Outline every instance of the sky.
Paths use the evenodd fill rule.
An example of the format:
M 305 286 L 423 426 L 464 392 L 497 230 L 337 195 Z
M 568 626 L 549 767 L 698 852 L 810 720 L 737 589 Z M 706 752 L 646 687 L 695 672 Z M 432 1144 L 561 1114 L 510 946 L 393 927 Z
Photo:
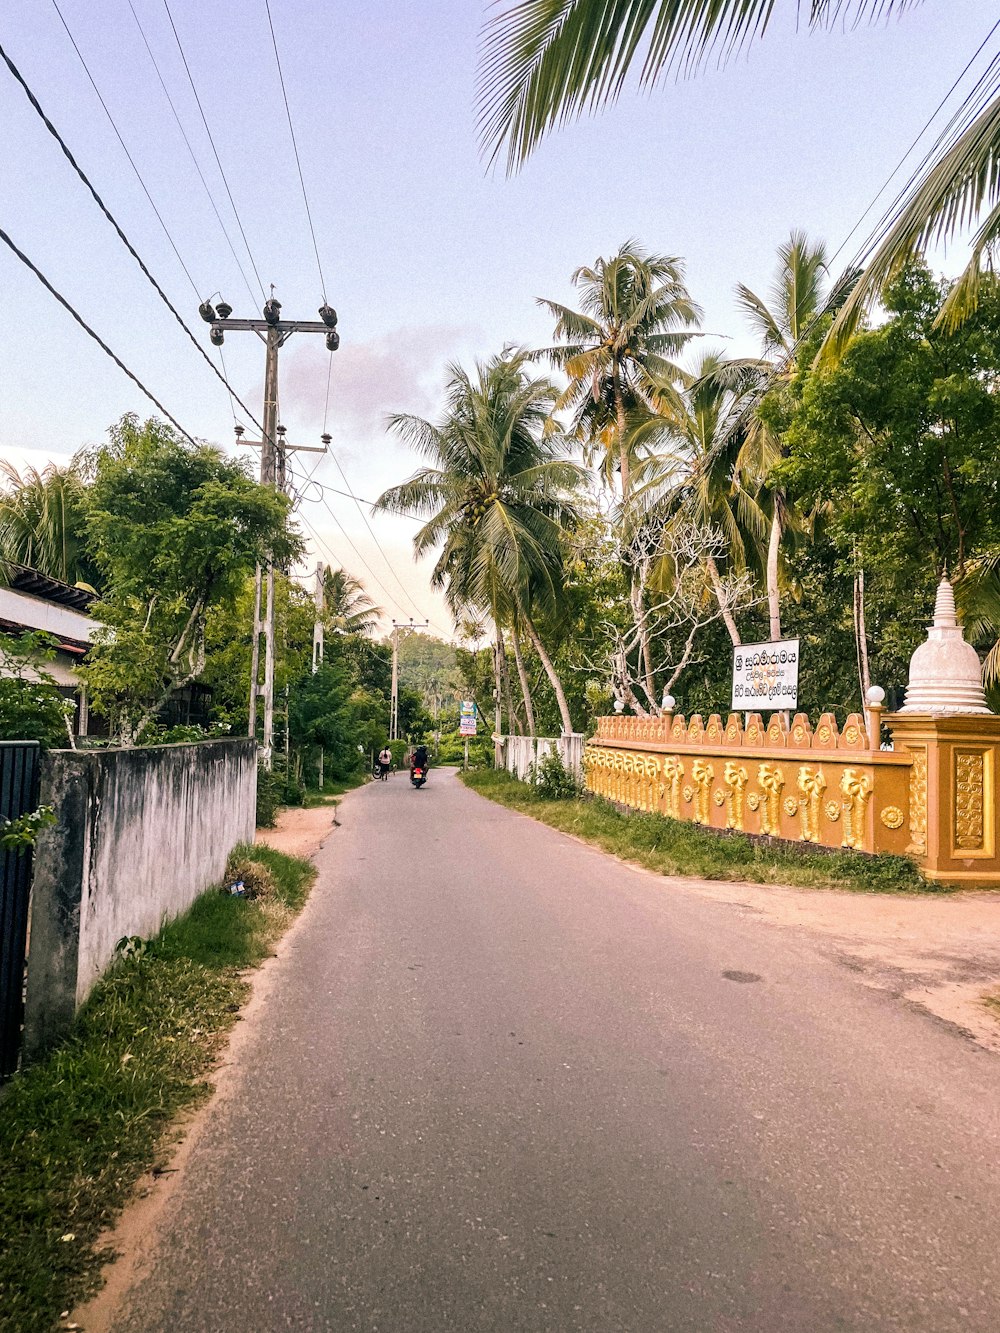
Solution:
M 220 290 L 239 317 L 256 317 L 272 283 L 286 318 L 315 319 L 324 292 L 338 313 L 342 347 L 331 359 L 320 336 L 295 335 L 280 353 L 281 418 L 290 442 L 314 446 L 328 429 L 334 457 L 297 454 L 292 469 L 333 490 L 304 485 L 298 512 L 314 561 L 342 564 L 362 579 L 388 619 L 426 619 L 445 638 L 453 627 L 442 597 L 429 587 L 431 561 L 413 562 L 411 519 L 368 514 L 340 490 L 369 500 L 410 475 L 419 463 L 385 427 L 389 412 L 436 416 L 450 363 L 471 366 L 511 343 L 537 347 L 551 343 L 552 320 L 535 302 L 540 295 L 573 305 L 571 273 L 634 238 L 652 252 L 681 256 L 713 344 L 739 356 L 755 350 L 733 300 L 737 281 L 766 293 L 778 248 L 794 226 L 826 241 L 838 268 L 854 257 L 872 219 L 848 236 L 997 20 L 984 0 L 932 0 L 888 24 L 811 34 L 796 30 L 792 0 L 784 0 L 768 37 L 722 69 L 645 93 L 629 88 L 616 106 L 550 136 L 515 178 L 484 169 L 475 133 L 476 54 L 486 5 L 477 0 L 271 0 L 271 11 L 320 257 L 314 253 L 262 0 L 99 0 L 7 0 L 0 42 L 153 274 L 211 353 L 197 304 Z M 149 286 L 5 67 L 0 67 L 0 225 L 189 433 L 230 448 L 234 421 L 230 397 Z M 100 440 L 123 413 L 156 410 L 18 260 L 0 245 L 0 457 L 38 466 Z M 264 350 L 254 335 L 233 333 L 223 347 L 227 378 L 259 418 Z M 67 32 L 68 27 L 146 187 L 139 182 Z M 208 188 L 201 180 L 144 42 L 143 31 Z M 171 15 L 215 145 L 212 150 L 171 24 Z M 957 272 L 962 247 L 933 257 L 943 272 Z M 1000 48 L 995 35 L 955 96 Z

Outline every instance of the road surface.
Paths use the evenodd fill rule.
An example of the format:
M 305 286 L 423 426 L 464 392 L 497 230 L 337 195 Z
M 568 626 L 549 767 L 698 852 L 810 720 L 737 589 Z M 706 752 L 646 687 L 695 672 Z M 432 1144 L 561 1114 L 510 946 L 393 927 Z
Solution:
M 677 1333 L 1000 1329 L 1000 1250 L 995 1239 L 1000 1187 L 1000 1059 L 931 1016 L 871 986 L 804 935 L 761 922 L 748 910 L 700 898 L 477 797 L 442 769 L 417 793 L 401 774 L 347 797 L 338 828 L 317 857 L 321 877 L 246 1043 L 232 1092 L 209 1113 L 156 1235 L 142 1240 L 153 1261 L 112 1324 L 117 1333 L 224 1333 L 294 1329 L 373 1333 L 564 1333 Z

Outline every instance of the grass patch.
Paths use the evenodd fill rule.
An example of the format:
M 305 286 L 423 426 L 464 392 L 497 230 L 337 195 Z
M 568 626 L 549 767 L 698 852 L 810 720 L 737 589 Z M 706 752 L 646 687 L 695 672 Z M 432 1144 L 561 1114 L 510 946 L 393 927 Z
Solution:
M 719 835 L 657 813 L 624 814 L 608 801 L 592 798 L 541 800 L 532 789 L 505 771 L 478 770 L 460 775 L 467 786 L 494 801 L 527 814 L 559 830 L 580 837 L 610 853 L 665 875 L 681 875 L 820 888 L 835 888 L 871 892 L 948 892 L 945 887 L 926 880 L 908 858 L 884 854 L 871 856 L 845 851 L 821 853 L 794 845 L 778 846 L 740 834 Z
M 351 790 L 363 784 L 366 780 L 367 774 L 363 772 L 351 778 L 341 781 L 327 780 L 322 790 L 314 788 L 307 789 L 303 801 L 304 808 L 314 808 L 318 806 L 336 805 L 339 798 Z
M 207 1098 L 214 1059 L 250 990 L 244 972 L 267 956 L 304 901 L 316 872 L 310 863 L 258 845 L 240 848 L 245 857 L 267 865 L 275 876 L 276 894 L 266 901 L 248 901 L 211 890 L 135 955 L 116 964 L 94 989 L 67 1039 L 48 1057 L 12 1079 L 0 1107 L 0 1332 L 39 1333 L 59 1327 L 59 1315 L 99 1287 L 101 1265 L 110 1256 L 97 1248 L 99 1236 L 126 1204 L 137 1177 L 163 1160 L 173 1117 Z

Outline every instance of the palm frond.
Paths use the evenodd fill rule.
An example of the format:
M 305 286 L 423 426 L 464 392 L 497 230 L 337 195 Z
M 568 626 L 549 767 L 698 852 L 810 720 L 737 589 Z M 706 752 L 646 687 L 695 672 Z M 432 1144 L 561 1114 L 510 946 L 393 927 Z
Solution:
M 947 330 L 955 328 L 976 309 L 980 268 L 984 254 L 1000 236 L 1000 96 L 996 96 L 971 122 L 910 191 L 835 320 L 820 354 L 827 361 L 839 359 L 863 318 L 884 287 L 926 246 L 947 241 L 968 226 L 975 224 L 985 208 L 986 215 L 972 241 L 972 257 L 938 317 Z
M 516 171 L 548 131 L 617 99 L 634 64 L 643 59 L 637 76 L 640 86 L 651 86 L 665 75 L 691 75 L 710 61 L 723 62 L 766 33 L 777 0 L 516 0 L 486 22 L 481 41 L 477 104 L 480 145 L 490 165 L 506 150 L 507 172 Z M 795 7 L 806 14 L 809 27 L 825 26 L 837 21 L 871 21 L 915 7 L 921 0 L 794 0 Z

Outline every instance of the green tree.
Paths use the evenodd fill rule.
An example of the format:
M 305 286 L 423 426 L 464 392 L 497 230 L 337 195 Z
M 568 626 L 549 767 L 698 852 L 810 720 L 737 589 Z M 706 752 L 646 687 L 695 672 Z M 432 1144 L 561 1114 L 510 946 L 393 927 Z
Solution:
M 628 241 L 609 259 L 599 258 L 593 267 L 579 267 L 571 277 L 580 294 L 580 312 L 544 298 L 538 302 L 557 319 L 554 334 L 559 344 L 539 352 L 566 373 L 570 383 L 554 407 L 573 409 L 573 433 L 582 440 L 591 455 L 600 457 L 606 478 L 619 471 L 623 507 L 631 498 L 632 439 L 629 422 L 654 410 L 662 393 L 683 375 L 673 359 L 689 341 L 702 313 L 685 288 L 683 262 L 675 257 L 648 254 L 634 241 Z
M 639 475 L 643 504 L 647 513 L 666 512 L 675 523 L 689 523 L 699 530 L 719 533 L 724 545 L 726 565 L 738 573 L 759 566 L 767 520 L 758 501 L 759 482 L 750 481 L 740 463 L 746 443 L 746 390 L 730 387 L 730 363 L 717 352 L 705 351 L 697 363 L 688 389 L 660 403 L 660 411 L 637 431 L 653 448 Z M 724 585 L 720 564 L 711 546 L 706 547 L 704 559 L 706 573 L 733 645 L 741 644 L 741 638 Z
M 325 627 L 329 631 L 368 634 L 373 633 L 384 611 L 376 605 L 367 593 L 362 582 L 348 571 L 327 566 L 323 573 L 323 602 Z
M 0 497 L 0 561 L 29 567 L 63 582 L 91 587 L 96 575 L 88 552 L 85 515 L 86 485 L 75 466 L 63 467 L 50 464 L 40 471 L 28 466 L 22 474 L 7 460 L 0 460 L 0 479 L 4 485 Z
M 534 621 L 538 608 L 553 613 L 561 604 L 563 576 L 562 526 L 576 521 L 573 493 L 581 482 L 581 470 L 565 458 L 570 442 L 545 428 L 557 394 L 549 380 L 530 376 L 524 353 L 509 353 L 478 365 L 475 380 L 459 367 L 451 366 L 444 417 L 438 426 L 415 416 L 396 415 L 389 425 L 430 462 L 406 482 L 383 493 L 376 507 L 389 511 L 411 511 L 428 518 L 413 540 L 417 557 L 444 543 L 432 573 L 432 585 L 444 588 L 453 612 L 472 607 L 490 613 L 500 642 L 504 623 L 524 626 L 559 700 L 563 729 L 573 730 L 564 689 Z
M 788 456 L 779 469 L 781 482 L 806 505 L 825 507 L 825 526 L 843 569 L 863 568 L 874 643 L 873 668 L 881 685 L 902 685 L 909 655 L 922 637 L 938 580 L 945 570 L 971 582 L 976 571 L 989 569 L 991 554 L 1000 549 L 1000 482 L 996 466 L 996 428 L 1000 379 L 1000 289 L 992 280 L 983 290 L 977 313 L 952 335 L 936 324 L 936 313 L 950 286 L 935 281 L 924 265 L 914 265 L 886 288 L 887 322 L 855 337 L 839 365 L 801 369 L 795 389 L 797 400 L 786 433 Z
M 104 626 L 83 672 L 96 709 L 114 717 L 117 732 L 123 744 L 132 744 L 175 690 L 200 677 L 205 665 L 205 625 L 212 608 L 235 597 L 257 562 L 288 562 L 299 550 L 299 540 L 288 527 L 288 498 L 251 480 L 245 468 L 209 446 L 187 446 L 163 423 L 127 417 L 113 430 L 111 443 L 92 457 L 93 481 L 87 492 L 87 531 L 104 594 L 94 613 Z
M 646 89 L 668 74 L 690 74 L 719 59 L 726 60 L 765 33 L 779 4 L 770 0 L 517 0 L 488 20 L 481 48 L 479 111 L 480 141 L 491 162 L 506 149 L 508 169 L 517 169 L 549 130 L 618 98 L 633 68 Z M 978 222 L 967 267 L 949 293 L 938 318 L 951 330 L 976 308 L 983 264 L 1000 235 L 1000 95 L 994 91 L 982 103 L 973 103 L 945 144 L 911 186 L 885 228 L 862 277 L 834 323 L 829 345 L 841 353 L 869 303 L 929 244 L 944 242 Z M 782 8 L 806 15 L 805 28 L 814 29 L 850 20 L 876 20 L 917 7 L 921 0 L 787 0 Z
M 20 636 L 0 635 L 0 740 L 35 740 L 46 748 L 74 745 L 71 721 L 75 705 L 63 696 L 44 664 L 53 658 L 56 641 L 52 635 L 31 632 Z
M 851 274 L 831 287 L 827 282 L 826 248 L 822 242 L 810 242 L 804 232 L 793 230 L 788 242 L 779 247 L 777 268 L 767 302 L 742 283 L 736 289 L 738 303 L 762 344 L 761 358 L 730 361 L 713 373 L 725 386 L 735 388 L 743 400 L 739 418 L 744 439 L 736 466 L 744 490 L 757 492 L 758 502 L 770 514 L 765 573 L 771 640 L 781 639 L 781 546 L 786 529 L 800 525 L 801 516 L 794 511 L 776 470 L 785 448 L 780 427 L 782 413 L 772 409 L 795 372 L 799 345 L 819 321 L 839 306 L 852 280 Z

